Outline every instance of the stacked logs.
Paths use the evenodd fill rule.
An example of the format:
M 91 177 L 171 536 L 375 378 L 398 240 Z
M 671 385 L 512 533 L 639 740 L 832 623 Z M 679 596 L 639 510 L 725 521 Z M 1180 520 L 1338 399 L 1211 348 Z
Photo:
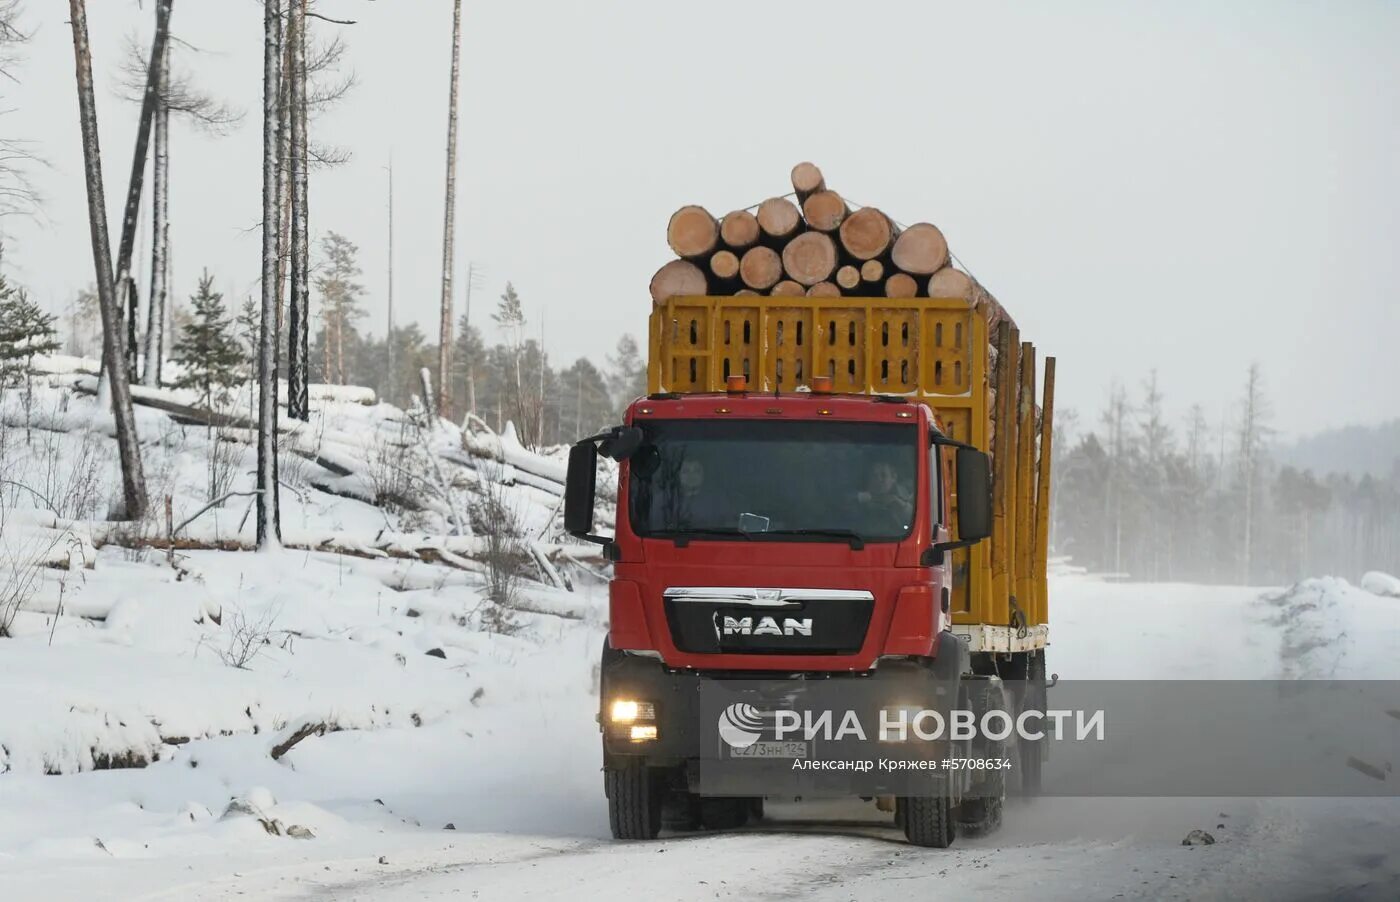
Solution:
M 1009 318 L 999 303 L 974 278 L 951 265 L 947 241 L 937 226 L 924 221 L 902 228 L 877 207 L 854 207 L 838 193 L 829 189 L 819 168 L 807 161 L 791 169 L 792 195 L 769 198 L 753 208 L 735 210 L 718 219 L 702 207 L 690 204 L 674 212 L 667 226 L 667 243 L 678 258 L 663 265 L 652 278 L 649 290 L 656 305 L 676 296 L 717 295 L 757 295 L 822 297 L 949 298 L 973 301 L 992 326 Z

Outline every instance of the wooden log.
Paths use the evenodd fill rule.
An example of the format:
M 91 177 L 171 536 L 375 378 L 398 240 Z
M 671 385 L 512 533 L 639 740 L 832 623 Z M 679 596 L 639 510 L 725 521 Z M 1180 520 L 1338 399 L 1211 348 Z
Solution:
M 687 205 L 676 211 L 670 219 L 667 229 L 667 242 L 671 249 L 681 258 L 691 260 L 705 257 L 713 251 L 717 245 L 719 237 L 719 225 L 711 214 L 702 207 L 695 205 Z
M 740 261 L 736 254 L 728 250 L 719 250 L 710 259 L 709 266 L 711 273 L 720 280 L 729 280 L 738 277 Z
M 710 281 L 711 291 L 716 294 L 732 294 L 739 286 L 739 275 L 740 259 L 735 253 L 729 250 L 719 250 L 711 257 L 708 265 L 712 277 Z
M 746 251 L 740 259 L 740 279 L 746 287 L 759 291 L 768 290 L 782 278 L 782 260 L 777 252 L 765 246 L 755 246 Z
M 653 276 L 650 283 L 650 291 L 654 304 L 662 304 L 671 297 L 686 296 L 702 296 L 708 294 L 708 285 L 704 271 L 694 264 L 683 260 L 673 260 L 662 266 Z
M 885 280 L 885 298 L 913 298 L 918 296 L 918 282 L 911 274 L 897 272 Z
M 885 268 L 882 262 L 878 260 L 867 260 L 860 267 L 860 275 L 862 280 L 866 282 L 879 284 L 883 282 L 885 274 Z
M 746 210 L 736 210 L 725 215 L 719 225 L 721 241 L 729 248 L 735 251 L 743 251 L 756 244 L 761 236 L 758 222 L 754 214 Z
M 819 168 L 811 162 L 800 162 L 791 170 L 791 183 L 798 198 L 799 202 L 805 202 L 810 195 L 825 190 L 824 178 Z
M 904 272 L 916 275 L 932 275 L 948 264 L 949 254 L 946 239 L 937 227 L 929 223 L 921 222 L 904 229 L 894 241 L 891 256 L 893 263 Z
M 756 216 L 762 234 L 760 238 L 770 245 L 780 247 L 799 232 L 802 220 L 800 211 L 789 199 L 776 197 L 764 201 L 759 207 Z
M 802 209 L 808 226 L 818 231 L 830 233 L 836 232 L 849 213 L 849 209 L 840 195 L 833 191 L 824 190 L 812 194 L 803 202 Z
M 815 284 L 808 288 L 805 293 L 807 297 L 815 297 L 838 298 L 842 296 L 841 288 L 835 283 L 826 281 L 822 281 Z
M 785 279 L 775 284 L 769 294 L 773 296 L 801 297 L 805 295 L 805 288 L 799 283 L 793 280 Z
M 975 296 L 975 285 L 971 278 L 959 270 L 950 266 L 945 266 L 934 273 L 930 279 L 928 287 L 928 297 L 935 298 L 973 300 Z
M 851 265 L 844 265 L 838 268 L 835 277 L 836 284 L 841 288 L 849 291 L 857 288 L 861 280 L 860 270 L 856 267 Z
M 828 235 L 815 231 L 801 234 L 791 240 L 783 249 L 782 260 L 785 271 L 789 277 L 805 286 L 810 286 L 830 278 L 837 266 L 837 254 L 835 244 Z
M 734 292 L 734 296 L 760 296 L 760 292 L 747 288 L 743 288 Z
M 872 207 L 864 207 L 847 216 L 840 226 L 839 233 L 841 245 L 850 256 L 862 261 L 884 257 L 899 233 L 892 221 L 881 211 Z

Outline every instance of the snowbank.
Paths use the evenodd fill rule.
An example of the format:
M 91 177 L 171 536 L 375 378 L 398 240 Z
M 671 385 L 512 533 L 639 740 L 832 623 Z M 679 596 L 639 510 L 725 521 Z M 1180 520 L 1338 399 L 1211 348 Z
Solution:
M 1361 587 L 1372 594 L 1393 597 L 1400 597 L 1400 578 L 1378 571 L 1371 571 L 1364 574 L 1361 581 Z

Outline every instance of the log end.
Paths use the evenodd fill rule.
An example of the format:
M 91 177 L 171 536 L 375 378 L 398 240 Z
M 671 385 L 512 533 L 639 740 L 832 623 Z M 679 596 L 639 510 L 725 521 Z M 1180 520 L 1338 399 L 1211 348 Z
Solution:
M 796 205 L 786 198 L 776 197 L 764 201 L 758 208 L 756 218 L 763 234 L 776 239 L 785 239 L 796 233 L 801 223 L 801 214 Z
M 805 293 L 807 297 L 838 298 L 842 296 L 841 288 L 837 284 L 832 282 L 823 281 L 815 284 L 808 288 Z
M 770 292 L 770 296 L 802 297 L 805 296 L 806 290 L 801 284 L 793 280 L 787 279 L 776 283 Z
M 893 224 L 884 213 L 874 207 L 865 207 L 847 216 L 841 224 L 839 230 L 841 244 L 854 259 L 865 261 L 879 257 L 888 250 L 894 236 Z
M 667 230 L 667 242 L 671 249 L 680 257 L 686 259 L 694 259 L 706 256 L 716 247 L 719 235 L 719 226 L 713 216 L 702 207 L 695 205 L 688 205 L 676 211 L 669 220 Z
M 836 283 L 841 289 L 851 290 L 855 289 L 861 281 L 861 275 L 860 271 L 857 267 L 850 265 L 843 265 L 837 270 L 835 278 Z
M 947 242 L 940 229 L 929 223 L 921 222 L 904 229 L 894 242 L 891 256 L 895 266 L 906 272 L 917 275 L 931 275 L 948 264 L 949 254 Z
M 911 275 L 902 272 L 891 275 L 885 282 L 885 297 L 890 298 L 913 298 L 918 296 L 918 284 L 915 278 Z
M 837 258 L 835 245 L 829 236 L 820 232 L 806 232 L 791 240 L 783 249 L 782 258 L 784 269 L 791 279 L 805 286 L 810 286 L 828 279 L 836 268 Z
M 732 250 L 742 251 L 756 244 L 761 236 L 758 222 L 754 214 L 746 210 L 736 210 L 725 215 L 720 223 L 720 237 L 723 243 Z
M 933 274 L 928 285 L 929 298 L 973 300 L 975 292 L 974 282 L 964 273 L 950 266 L 946 266 Z
M 804 199 L 808 196 L 825 188 L 824 176 L 819 168 L 813 163 L 804 161 L 795 165 L 791 171 L 791 183 L 796 193 L 800 199 Z
M 736 278 L 739 272 L 740 261 L 738 256 L 730 250 L 719 250 L 709 260 L 709 267 L 711 271 L 717 278 L 727 281 Z
M 673 260 L 662 266 L 653 276 L 650 283 L 650 291 L 654 304 L 661 304 L 673 297 L 686 296 L 701 296 L 707 294 L 708 286 L 704 272 L 695 264 L 682 260 Z
M 746 287 L 760 291 L 768 290 L 782 278 L 782 260 L 776 251 L 764 246 L 758 246 L 748 249 L 741 258 L 739 272 L 741 280 Z
M 840 195 L 833 191 L 823 190 L 810 195 L 803 203 L 803 213 L 809 227 L 822 232 L 836 232 L 848 214 L 848 208 Z

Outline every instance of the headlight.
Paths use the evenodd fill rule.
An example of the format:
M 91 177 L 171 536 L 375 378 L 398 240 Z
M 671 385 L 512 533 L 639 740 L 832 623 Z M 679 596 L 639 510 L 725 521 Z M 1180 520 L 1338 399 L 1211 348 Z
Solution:
M 636 742 L 651 741 L 657 739 L 658 731 L 656 725 L 635 725 L 630 728 L 630 737 L 631 741 Z
M 609 712 L 610 722 L 614 724 L 630 724 L 640 721 L 653 721 L 655 717 L 654 703 L 628 699 L 617 699 L 612 702 Z

